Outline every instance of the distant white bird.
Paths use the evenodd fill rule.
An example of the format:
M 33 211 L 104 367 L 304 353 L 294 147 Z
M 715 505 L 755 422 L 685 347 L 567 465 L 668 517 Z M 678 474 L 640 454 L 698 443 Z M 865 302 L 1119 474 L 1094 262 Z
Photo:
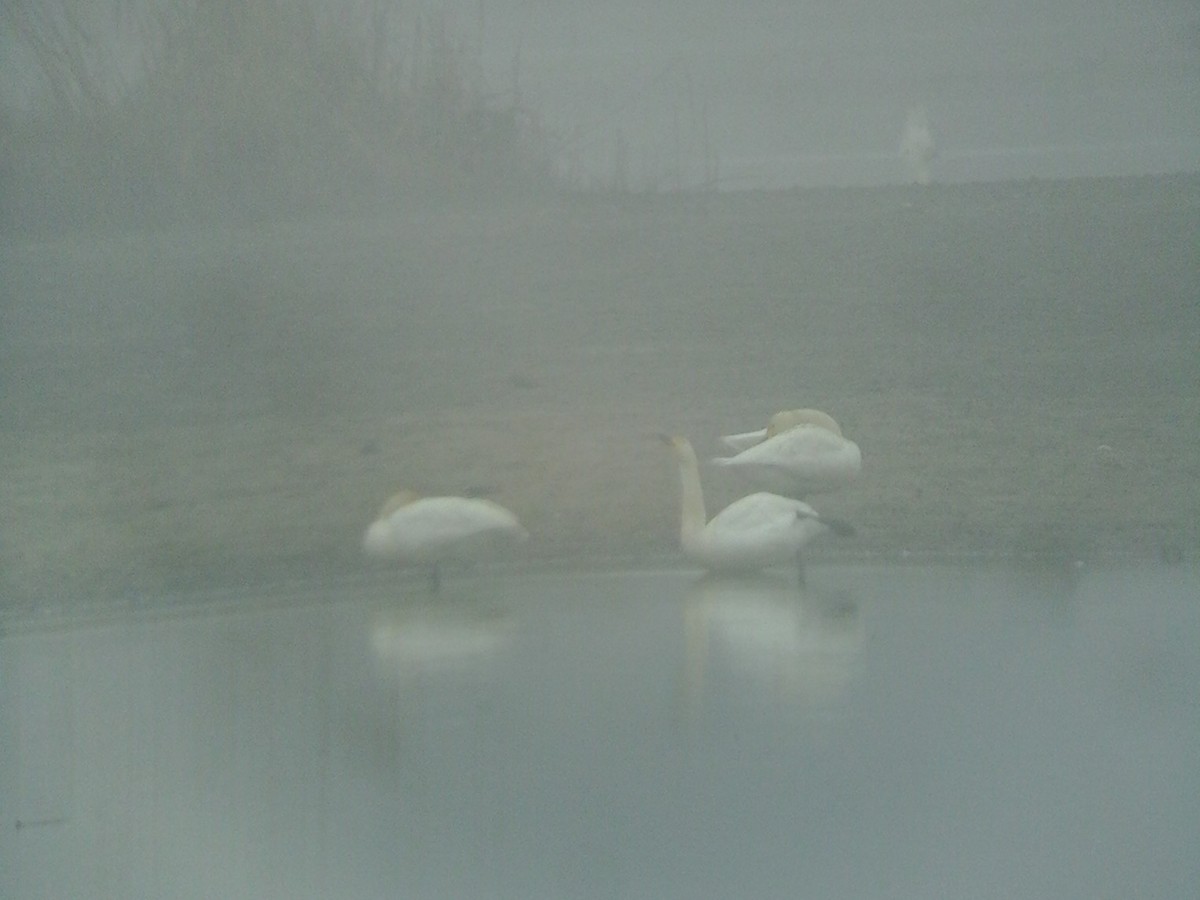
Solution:
M 803 571 L 800 550 L 813 538 L 827 531 L 842 535 L 853 535 L 853 528 L 846 523 L 821 517 L 816 510 L 802 501 L 767 493 L 756 493 L 739 499 L 714 516 L 711 521 L 707 520 L 697 458 L 691 443 L 683 436 L 663 436 L 663 440 L 671 447 L 679 468 L 681 488 L 681 547 L 691 560 L 710 570 L 723 572 L 750 571 L 792 561 Z
M 454 496 L 421 497 L 410 491 L 401 491 L 388 500 L 365 532 L 363 543 L 364 552 L 370 557 L 395 560 L 405 564 L 430 566 L 433 590 L 440 588 L 440 565 L 443 560 L 477 558 L 527 539 L 528 533 L 512 512 L 489 500 Z
M 754 431 L 722 436 L 721 441 L 726 447 L 737 453 L 762 442 L 768 438 L 798 425 L 807 424 L 821 426 L 841 436 L 842 432 L 837 422 L 828 414 L 816 409 L 804 408 L 776 412 L 770 419 L 766 428 Z
M 754 444 L 731 457 L 719 457 L 711 460 L 713 465 L 738 472 L 756 487 L 786 496 L 801 498 L 838 489 L 853 481 L 861 471 L 862 461 L 860 449 L 856 443 L 844 437 L 834 422 L 835 430 L 815 424 L 800 424 L 772 434 L 760 443 Z
M 935 142 L 924 107 L 918 106 L 909 110 L 900 144 L 900 154 L 909 168 L 913 178 L 919 185 L 929 185 L 932 179 L 930 166 L 937 154 Z

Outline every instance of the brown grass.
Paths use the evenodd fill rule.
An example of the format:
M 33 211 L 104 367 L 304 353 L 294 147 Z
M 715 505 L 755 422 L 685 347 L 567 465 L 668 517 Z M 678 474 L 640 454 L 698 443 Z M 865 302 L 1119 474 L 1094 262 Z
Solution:
M 806 405 L 829 410 L 864 450 L 864 476 L 849 490 L 817 500 L 818 508 L 856 523 L 858 538 L 813 546 L 815 558 L 1004 555 L 1050 560 L 1196 557 L 1200 535 L 1200 177 L 941 187 L 559 201 L 554 204 L 414 210 L 406 217 L 277 226 L 222 235 L 177 233 L 3 247 L 13 289 L 3 337 L 0 495 L 6 515 L 0 540 L 1 586 L 8 603 L 359 572 L 361 532 L 383 499 L 403 486 L 429 494 L 483 488 L 519 514 L 533 535 L 522 564 L 588 566 L 676 559 L 677 476 L 654 433 L 681 431 L 707 456 L 720 433 L 760 427 L 775 410 Z M 706 471 L 711 510 L 746 488 Z

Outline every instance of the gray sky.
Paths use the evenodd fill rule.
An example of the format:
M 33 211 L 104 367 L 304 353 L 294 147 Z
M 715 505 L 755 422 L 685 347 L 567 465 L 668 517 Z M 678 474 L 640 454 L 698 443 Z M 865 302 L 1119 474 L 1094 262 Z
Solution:
M 892 181 L 906 177 L 896 151 L 909 106 L 925 106 L 940 150 L 934 176 L 946 180 L 1156 171 L 1200 168 L 1200 9 L 1184 2 L 1125 0 L 995 3 L 930 0 L 896 2 L 787 2 L 779 0 L 585 4 L 576 0 L 483 0 L 484 67 L 489 84 L 508 85 L 518 48 L 523 100 L 565 141 L 581 169 L 604 178 L 610 173 L 619 133 L 627 146 L 632 179 L 668 180 L 676 167 L 683 182 L 702 178 L 704 149 L 719 161 L 721 182 L 734 186 Z M 461 27 L 478 32 L 479 0 L 456 0 L 450 7 Z
M 444 9 L 459 40 L 480 47 L 485 84 L 500 94 L 511 87 L 516 70 L 523 103 L 559 142 L 563 167 L 584 183 L 612 179 L 621 150 L 630 187 L 692 186 L 716 178 L 723 187 L 783 187 L 799 184 L 862 184 L 903 181 L 910 176 L 896 151 L 909 108 L 925 107 L 938 150 L 932 177 L 944 181 L 1200 170 L 1200 6 L 1190 0 L 1019 0 L 1006 4 L 969 0 L 657 0 L 619 0 L 601 4 L 571 0 L 399 0 L 395 10 L 402 27 L 424 9 L 428 20 Z M 1 96 L 29 90 L 16 54 L 4 50 Z

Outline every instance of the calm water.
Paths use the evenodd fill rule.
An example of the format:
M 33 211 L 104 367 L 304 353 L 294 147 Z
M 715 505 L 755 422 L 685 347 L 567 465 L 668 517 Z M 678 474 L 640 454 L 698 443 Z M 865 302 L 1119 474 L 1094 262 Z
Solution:
M 447 579 L 441 598 L 375 585 L 178 605 L 77 623 L 9 622 L 0 644 L 0 893 L 4 897 L 775 897 L 1192 897 L 1200 895 L 1200 703 L 1200 573 L 1192 568 L 1057 572 L 880 566 L 811 568 L 805 591 L 784 576 L 718 583 L 688 572 Z

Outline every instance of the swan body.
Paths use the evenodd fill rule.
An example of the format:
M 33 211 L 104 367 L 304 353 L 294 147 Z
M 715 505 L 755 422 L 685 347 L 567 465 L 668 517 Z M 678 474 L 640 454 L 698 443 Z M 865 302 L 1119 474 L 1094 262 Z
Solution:
M 681 488 L 681 548 L 690 559 L 711 571 L 726 572 L 750 571 L 788 562 L 799 562 L 799 550 L 815 537 L 829 530 L 842 534 L 853 533 L 853 529 L 843 523 L 824 519 L 812 507 L 800 500 L 768 493 L 754 493 L 736 501 L 707 521 L 697 458 L 692 445 L 684 436 L 664 437 L 674 453 L 679 469 Z
M 434 589 L 439 585 L 438 565 L 444 560 L 476 558 L 507 545 L 523 542 L 529 535 L 512 512 L 488 499 L 451 496 L 421 497 L 408 491 L 402 491 L 390 498 L 363 536 L 363 550 L 369 557 L 395 560 L 407 564 L 426 564 L 432 566 Z
M 817 409 L 803 408 L 777 412 L 770 419 L 766 428 L 742 433 L 722 436 L 721 441 L 729 449 L 737 453 L 756 445 L 780 433 L 800 425 L 816 425 L 827 429 L 839 436 L 843 435 L 840 426 L 831 416 Z
M 856 443 L 825 427 L 813 424 L 802 424 L 784 430 L 730 457 L 721 457 L 711 460 L 714 465 L 739 472 L 756 487 L 790 497 L 804 497 L 841 488 L 856 478 L 861 470 L 861 452 Z

